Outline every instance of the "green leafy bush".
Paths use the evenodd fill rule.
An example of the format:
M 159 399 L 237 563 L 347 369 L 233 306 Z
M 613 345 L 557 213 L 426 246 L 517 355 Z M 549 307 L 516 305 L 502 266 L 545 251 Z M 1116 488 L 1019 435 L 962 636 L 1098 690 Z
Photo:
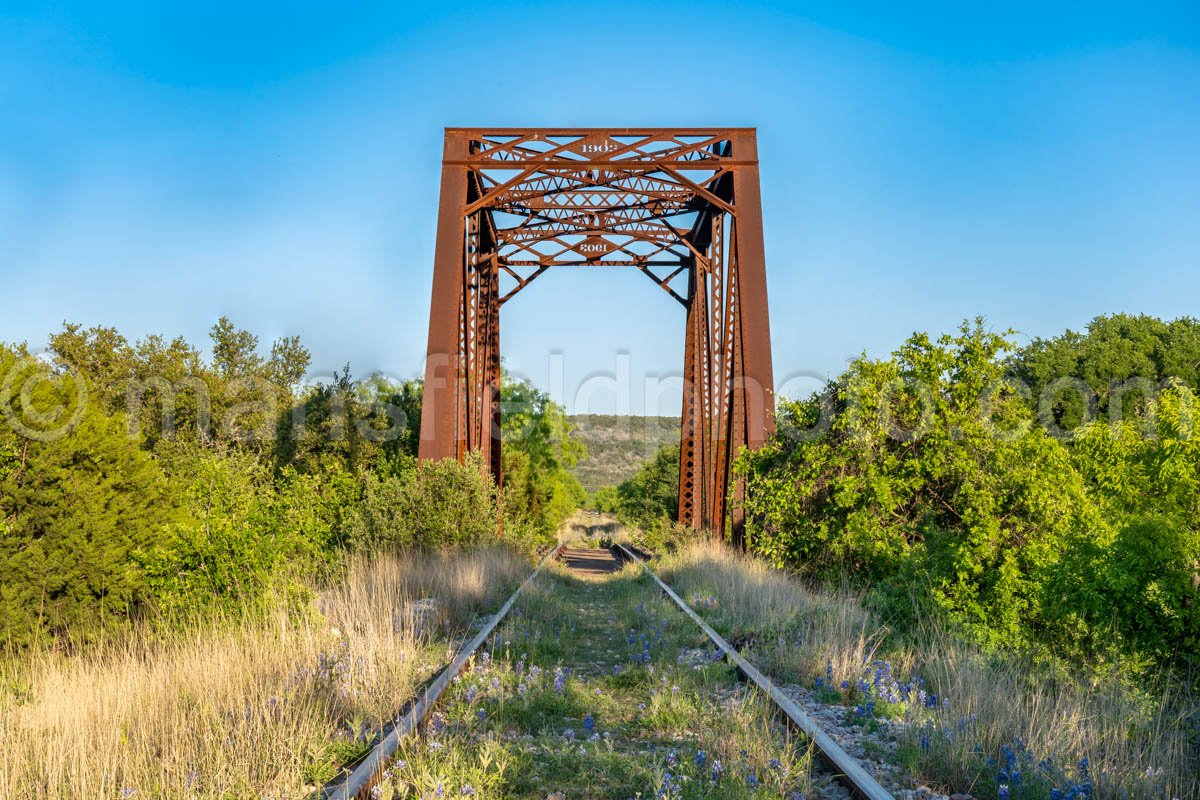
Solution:
M 453 547 L 477 544 L 495 539 L 499 520 L 498 494 L 491 477 L 478 458 L 472 457 L 462 464 L 453 459 L 416 462 L 395 476 L 365 475 L 362 501 L 350 516 L 347 528 L 348 541 L 355 548 Z
M 848 576 L 872 587 L 872 598 L 900 622 L 920 608 L 935 609 L 987 645 L 1020 647 L 1067 656 L 1115 657 L 1136 665 L 1191 663 L 1200 657 L 1196 634 L 1196 579 L 1200 449 L 1191 414 L 1200 407 L 1183 381 L 1145 402 L 1133 420 L 1085 425 L 1069 440 L 1057 439 L 1035 422 L 1035 405 L 1007 381 L 1011 341 L 976 322 L 936 341 L 917 333 L 888 360 L 858 359 L 823 395 L 781 405 L 778 432 L 761 451 L 742 457 L 736 470 L 748 480 L 747 502 L 754 549 L 774 563 L 827 579 Z

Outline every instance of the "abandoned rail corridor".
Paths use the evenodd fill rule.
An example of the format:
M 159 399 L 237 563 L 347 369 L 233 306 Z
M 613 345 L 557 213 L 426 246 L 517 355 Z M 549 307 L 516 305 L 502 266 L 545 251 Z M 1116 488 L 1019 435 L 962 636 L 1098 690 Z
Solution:
M 564 550 L 562 559 L 548 564 L 522 594 L 514 608 L 448 690 L 417 736 L 406 738 L 369 796 L 388 800 L 401 797 L 562 798 L 801 798 L 809 789 L 810 744 L 784 727 L 766 697 L 742 682 L 701 631 L 669 602 L 637 564 L 621 566 L 607 550 Z

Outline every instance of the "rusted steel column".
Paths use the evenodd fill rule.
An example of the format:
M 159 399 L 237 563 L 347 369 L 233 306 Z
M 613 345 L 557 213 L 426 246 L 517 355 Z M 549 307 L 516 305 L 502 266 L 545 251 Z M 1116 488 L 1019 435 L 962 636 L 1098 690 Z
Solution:
M 466 132 L 447 131 L 445 137 L 438 224 L 431 298 L 419 454 L 422 459 L 460 458 L 466 451 L 465 431 L 458 427 L 462 398 L 463 365 L 460 350 L 464 305 L 464 287 L 463 282 L 465 226 L 464 210 L 467 197 L 467 169 L 463 165 L 449 163 L 467 158 L 469 144 Z
M 487 270 L 487 311 L 483 345 L 486 373 L 486 381 L 482 405 L 484 431 L 481 441 L 487 452 L 485 460 L 498 486 L 503 487 L 501 424 L 501 396 L 500 308 L 499 299 L 499 270 L 495 259 L 491 259 L 481 266 Z
M 703 427 L 708 422 L 703 413 L 703 394 L 705 389 L 700 361 L 705 357 L 701 326 L 706 293 L 698 290 L 703 279 L 701 271 L 694 264 L 689 269 L 688 305 L 686 314 L 681 427 L 677 521 L 701 529 L 706 523 L 704 508 L 704 486 L 706 479 L 704 468 L 704 442 Z
M 738 318 L 737 335 L 739 343 L 735 357 L 734 407 L 741 407 L 734 421 L 734 447 L 745 445 L 753 449 L 762 445 L 775 428 L 774 413 L 775 409 L 762 214 L 756 133 L 750 130 L 731 134 L 733 157 L 746 163 L 734 171 L 734 200 L 736 211 L 735 241 L 738 294 Z M 746 548 L 744 512 L 740 503 L 745 489 L 741 480 L 733 488 L 734 506 L 731 510 L 731 535 L 735 544 Z

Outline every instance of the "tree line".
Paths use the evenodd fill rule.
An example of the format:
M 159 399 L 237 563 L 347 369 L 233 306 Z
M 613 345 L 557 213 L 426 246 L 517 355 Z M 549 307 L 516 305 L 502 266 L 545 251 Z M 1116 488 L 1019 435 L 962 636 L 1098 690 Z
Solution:
M 479 462 L 418 462 L 422 382 L 352 377 L 348 367 L 312 385 L 302 383 L 312 359 L 297 337 L 279 338 L 266 349 L 257 337 L 222 318 L 210 329 L 211 357 L 183 339 L 152 336 L 131 343 L 115 329 L 64 324 L 42 357 L 34 357 L 25 345 L 0 345 L 0 641 L 12 648 L 44 643 L 71 646 L 145 618 L 164 620 L 192 619 L 219 611 L 239 612 L 301 592 L 301 587 L 329 575 L 346 552 L 371 548 L 463 546 L 494 538 L 503 513 L 506 539 L 530 548 L 548 539 L 585 494 L 567 469 L 583 454 L 560 407 L 525 381 L 506 379 L 502 392 L 506 486 L 500 490 Z

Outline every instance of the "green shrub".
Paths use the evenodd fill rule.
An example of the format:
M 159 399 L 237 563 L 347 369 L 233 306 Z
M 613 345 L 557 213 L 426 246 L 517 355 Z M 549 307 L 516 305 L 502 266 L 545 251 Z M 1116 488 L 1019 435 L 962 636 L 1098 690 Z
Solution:
M 736 471 L 748 479 L 747 507 L 754 549 L 773 563 L 829 580 L 848 575 L 871 587 L 871 599 L 897 622 L 917 623 L 912 609 L 935 610 L 990 646 L 1012 646 L 1100 663 L 1115 659 L 1136 668 L 1197 663 L 1200 657 L 1197 635 L 1200 493 L 1200 403 L 1187 383 L 1176 380 L 1154 398 L 1144 398 L 1135 416 L 1115 423 L 1090 423 L 1063 441 L 1036 424 L 1031 403 L 1005 381 L 1011 341 L 976 322 L 936 341 L 917 333 L 888 360 L 857 359 L 823 396 L 780 405 L 779 429 L 763 449 L 739 459 Z
M 347 521 L 347 540 L 354 549 L 424 547 L 450 547 L 478 544 L 496 538 L 499 519 L 498 497 L 494 482 L 478 458 L 470 457 L 464 464 L 452 459 L 436 461 L 417 461 L 396 475 L 382 477 L 372 474 L 365 475 L 362 500 L 358 508 L 351 512 Z

